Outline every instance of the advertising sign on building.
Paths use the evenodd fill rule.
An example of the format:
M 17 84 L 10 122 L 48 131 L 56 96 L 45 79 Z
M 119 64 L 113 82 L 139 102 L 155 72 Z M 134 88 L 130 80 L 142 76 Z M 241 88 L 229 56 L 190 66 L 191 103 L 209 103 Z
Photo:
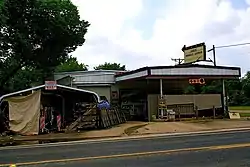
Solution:
M 184 48 L 183 46 L 182 50 L 184 53 L 184 62 L 187 63 L 191 63 L 199 61 L 203 61 L 206 60 L 206 47 L 205 43 L 202 43 L 198 44 L 186 47 L 184 44 Z
M 204 85 L 206 83 L 204 78 L 200 78 L 196 79 L 189 79 L 189 83 L 192 84 L 199 84 Z
M 56 90 L 57 88 L 57 82 L 55 81 L 45 81 L 45 90 Z

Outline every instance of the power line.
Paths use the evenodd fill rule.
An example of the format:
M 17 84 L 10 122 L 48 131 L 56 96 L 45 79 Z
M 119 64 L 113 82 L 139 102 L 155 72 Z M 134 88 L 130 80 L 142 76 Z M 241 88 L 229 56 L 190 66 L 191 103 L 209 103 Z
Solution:
M 250 45 L 250 42 L 245 42 L 247 43 L 242 43 L 227 45 L 218 46 L 212 45 L 214 46 L 210 49 L 206 51 L 208 52 L 213 51 L 213 60 L 210 59 L 210 61 L 214 63 L 214 66 L 216 66 L 216 57 L 215 53 L 216 55 L 215 49 L 226 48 L 231 47 L 242 46 L 246 45 Z M 185 59 L 179 59 L 181 58 L 177 59 L 173 59 L 173 58 L 170 60 L 174 61 L 177 65 L 181 64 L 184 60 Z
M 180 65 L 184 60 L 185 59 L 179 59 L 181 58 L 176 59 L 172 58 L 170 59 L 176 63 L 176 65 Z
M 231 47 L 242 46 L 246 45 L 250 45 L 250 42 L 245 42 L 247 43 L 241 43 L 229 45 L 217 46 L 213 45 L 213 48 L 208 50 L 207 52 L 213 51 L 213 58 L 214 66 L 216 66 L 216 60 L 215 49 L 226 48 Z
M 242 43 L 229 45 L 217 46 L 214 48 L 221 48 L 234 47 L 239 46 L 250 45 L 250 42 L 246 43 Z

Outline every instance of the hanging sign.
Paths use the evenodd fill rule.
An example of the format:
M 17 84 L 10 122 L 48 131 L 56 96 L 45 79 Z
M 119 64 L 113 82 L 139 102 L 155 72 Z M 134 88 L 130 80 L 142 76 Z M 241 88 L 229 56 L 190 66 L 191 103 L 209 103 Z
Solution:
M 203 61 L 206 60 L 206 47 L 205 43 L 200 43 L 198 44 L 186 47 L 186 46 L 185 44 L 183 48 L 182 49 L 183 53 L 184 51 L 184 62 L 187 63 L 191 63 L 199 61 Z
M 199 84 L 204 85 L 205 83 L 205 79 L 203 78 L 199 78 L 197 79 L 189 79 L 189 83 L 192 84 Z
M 57 82 L 55 81 L 45 81 L 45 90 L 56 90 L 57 88 Z

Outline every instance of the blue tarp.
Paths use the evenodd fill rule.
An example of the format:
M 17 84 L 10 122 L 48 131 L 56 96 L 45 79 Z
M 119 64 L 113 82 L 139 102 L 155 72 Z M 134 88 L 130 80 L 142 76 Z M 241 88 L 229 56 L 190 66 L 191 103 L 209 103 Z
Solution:
M 110 109 L 110 105 L 108 101 L 104 100 L 100 102 L 97 106 L 99 109 Z

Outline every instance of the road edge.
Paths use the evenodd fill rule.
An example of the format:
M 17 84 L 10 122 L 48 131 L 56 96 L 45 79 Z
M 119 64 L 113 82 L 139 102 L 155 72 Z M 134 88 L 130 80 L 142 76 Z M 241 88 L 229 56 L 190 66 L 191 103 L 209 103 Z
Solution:
M 42 147 L 50 147 L 64 145 L 71 145 L 78 144 L 83 143 L 81 144 L 89 143 L 108 142 L 123 141 L 130 140 L 149 139 L 159 137 L 177 137 L 186 136 L 205 135 L 209 134 L 228 133 L 239 132 L 250 131 L 250 127 L 248 128 L 232 128 L 228 129 L 212 130 L 201 131 L 191 132 L 186 132 L 170 133 L 150 134 L 140 135 L 126 136 L 120 137 L 122 136 L 112 136 L 103 138 L 97 137 L 80 140 L 64 142 L 51 143 L 41 144 L 32 144 L 26 145 L 10 146 L 0 147 L 0 150 L 16 149 L 23 148 Z

